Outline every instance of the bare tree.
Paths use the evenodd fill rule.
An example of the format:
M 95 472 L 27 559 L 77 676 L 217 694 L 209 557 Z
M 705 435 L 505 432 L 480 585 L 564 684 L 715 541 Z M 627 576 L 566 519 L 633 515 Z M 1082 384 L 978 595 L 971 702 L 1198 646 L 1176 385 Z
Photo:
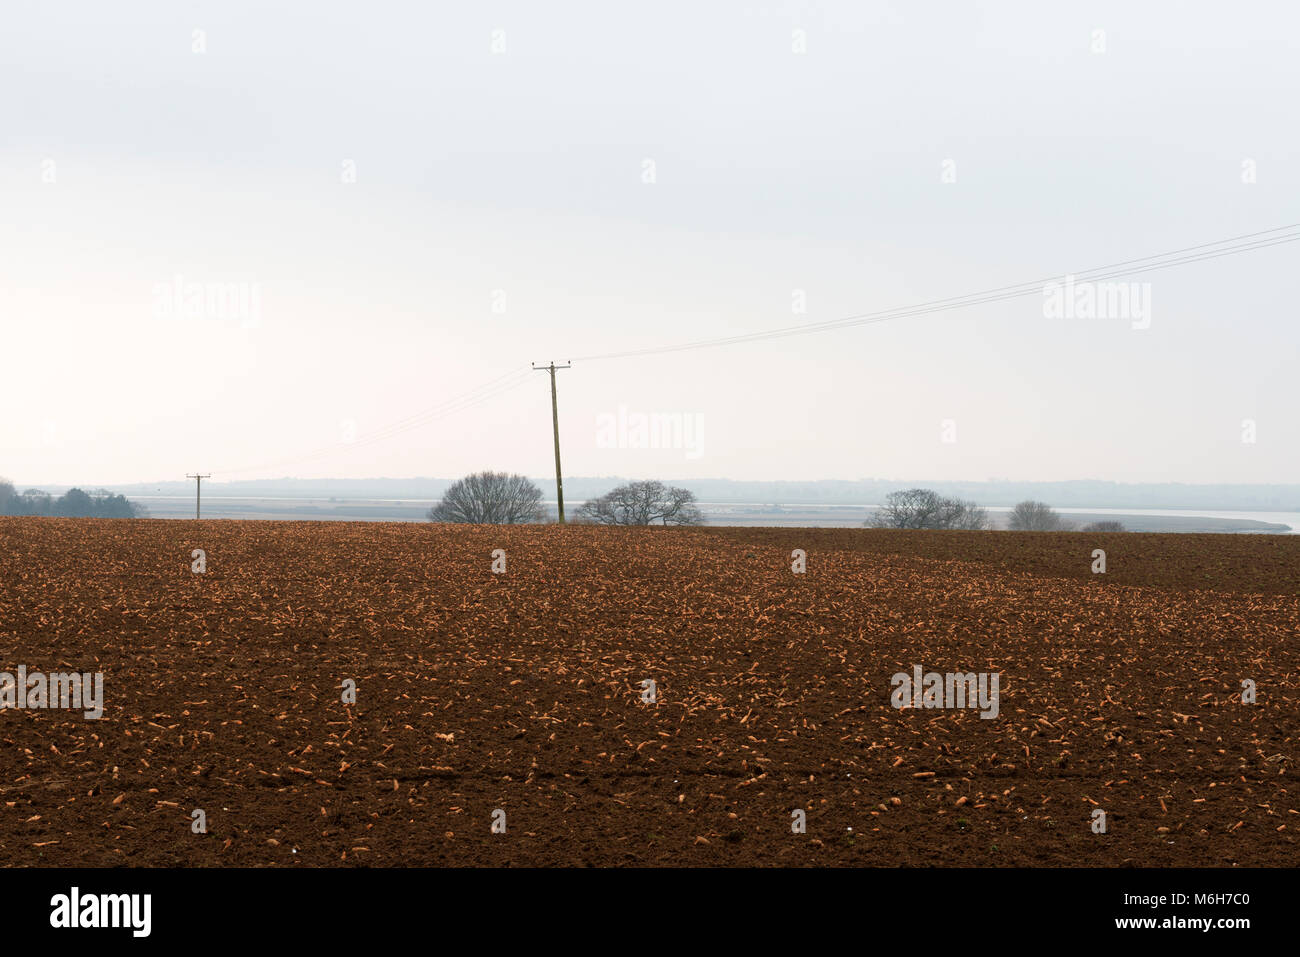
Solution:
M 945 499 L 938 519 L 939 523 L 934 527 L 961 530 L 985 530 L 990 528 L 991 524 L 987 511 L 974 503 L 957 499 Z
M 1073 526 L 1063 520 L 1058 513 L 1045 503 L 1027 500 L 1016 505 L 1010 514 L 1007 528 L 1018 531 L 1057 531 L 1068 530 Z
M 1127 530 L 1123 524 L 1117 521 L 1111 520 L 1105 520 L 1087 524 L 1083 526 L 1082 531 L 1087 532 L 1126 532 Z
M 880 528 L 911 529 L 959 529 L 980 530 L 990 528 L 990 522 L 986 511 L 971 502 L 945 498 L 930 489 L 915 488 L 890 493 L 883 504 L 865 524 Z
M 694 493 L 684 489 L 667 486 L 658 481 L 637 481 L 617 487 L 599 498 L 589 500 L 577 511 L 581 519 L 595 524 L 639 526 L 654 524 L 673 525 L 699 525 L 704 523 L 703 515 L 696 505 Z
M 941 500 L 937 493 L 927 489 L 916 488 L 888 493 L 884 503 L 867 522 L 875 527 L 903 529 L 912 528 L 917 529 L 930 527 L 938 512 Z
M 524 476 L 500 472 L 484 471 L 459 479 L 450 486 L 437 504 L 428 511 L 427 518 L 435 522 L 474 524 L 518 524 L 541 521 L 544 517 L 540 489 Z

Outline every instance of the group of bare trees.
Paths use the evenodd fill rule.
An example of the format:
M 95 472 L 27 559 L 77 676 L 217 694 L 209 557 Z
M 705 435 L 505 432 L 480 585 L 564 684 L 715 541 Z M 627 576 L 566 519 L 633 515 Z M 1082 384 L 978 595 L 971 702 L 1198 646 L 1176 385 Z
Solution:
M 933 529 L 986 530 L 993 527 L 987 511 L 974 503 L 952 498 L 946 498 L 929 489 L 913 488 L 888 494 L 884 503 L 865 524 L 879 528 L 904 529 Z M 1007 528 L 1014 531 L 1068 531 L 1077 528 L 1045 503 L 1028 500 L 1016 505 L 1008 516 Z M 1082 527 L 1086 532 L 1124 532 L 1124 526 L 1116 521 L 1099 521 Z
M 865 523 L 880 528 L 911 529 L 948 529 L 981 530 L 992 527 L 987 512 L 973 503 L 957 499 L 944 498 L 930 489 L 915 488 L 887 494 L 884 505 Z
M 427 515 L 429 521 L 472 524 L 519 524 L 545 521 L 541 490 L 523 475 L 486 471 L 464 477 L 453 483 Z M 583 504 L 577 511 L 575 522 L 615 526 L 700 525 L 705 521 L 692 492 L 653 480 L 629 482 Z M 865 525 L 888 529 L 987 530 L 994 527 L 986 509 L 963 499 L 943 497 L 931 489 L 915 488 L 891 492 Z M 1076 528 L 1045 503 L 1029 500 L 1017 504 L 1008 516 L 1007 528 L 1014 531 L 1068 531 Z M 1099 521 L 1082 527 L 1086 532 L 1123 532 L 1125 526 L 1115 521 Z
M 484 471 L 459 479 L 448 488 L 439 502 L 428 511 L 427 518 L 435 522 L 475 524 L 522 524 L 545 521 L 541 490 L 525 476 L 500 472 Z M 672 525 L 698 525 L 704 522 L 692 492 L 656 481 L 637 481 L 620 486 L 598 498 L 587 501 L 578 509 L 577 522 L 610 525 L 641 526 L 653 524 Z

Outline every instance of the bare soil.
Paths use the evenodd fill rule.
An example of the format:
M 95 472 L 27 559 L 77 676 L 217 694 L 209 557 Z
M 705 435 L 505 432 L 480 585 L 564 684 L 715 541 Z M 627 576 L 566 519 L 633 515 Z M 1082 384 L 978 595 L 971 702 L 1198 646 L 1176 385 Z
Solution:
M 1013 865 L 1294 866 L 1300 804 L 1290 786 L 1300 725 L 1300 539 L 1276 536 L 901 533 L 865 530 L 516 528 L 303 522 L 121 521 L 0 518 L 0 670 L 103 672 L 106 710 L 98 721 L 64 710 L 0 710 L 0 857 L 5 865 L 706 865 L 921 866 Z M 939 672 L 999 672 L 1000 715 L 987 720 L 971 709 L 895 709 L 890 676 L 917 666 Z M 791 573 L 792 549 L 807 551 L 807 574 Z M 1107 549 L 1107 574 L 1091 573 L 1095 547 Z M 194 548 L 206 550 L 207 573 L 190 571 Z M 493 549 L 506 550 L 507 573 L 492 573 Z M 192 833 L 192 810 L 206 812 L 207 834 Z M 791 833 L 794 810 L 806 811 L 807 833 Z M 1257 704 L 1241 703 L 1244 679 L 1256 684 Z M 1096 808 L 1107 812 L 1106 834 L 1091 829 Z M 642 701 L 643 679 L 656 682 L 656 703 Z M 356 682 L 356 704 L 343 703 L 345 679 Z M 506 833 L 491 832 L 495 810 L 505 811 Z

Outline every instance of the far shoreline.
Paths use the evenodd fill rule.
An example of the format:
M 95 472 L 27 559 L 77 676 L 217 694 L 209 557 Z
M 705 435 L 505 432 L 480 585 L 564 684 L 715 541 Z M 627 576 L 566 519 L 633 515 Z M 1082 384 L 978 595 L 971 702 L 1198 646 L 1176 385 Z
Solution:
M 202 513 L 205 519 L 386 521 L 423 522 L 432 501 L 341 497 L 297 498 L 203 496 Z M 1063 518 L 1079 527 L 1103 519 L 1120 521 L 1128 532 L 1255 534 L 1295 534 L 1294 525 L 1252 518 L 1245 509 L 1231 516 L 1173 514 L 1153 509 L 1129 512 L 1113 508 L 1079 510 L 1057 509 Z M 780 505 L 764 503 L 700 503 L 708 525 L 720 526 L 844 528 L 861 527 L 877 506 L 870 505 Z M 148 509 L 148 518 L 169 519 L 193 518 L 193 499 L 176 496 L 137 496 L 132 499 Z M 1001 524 L 1010 508 L 995 506 L 987 508 L 996 526 Z M 581 504 L 581 499 L 565 500 L 570 510 Z

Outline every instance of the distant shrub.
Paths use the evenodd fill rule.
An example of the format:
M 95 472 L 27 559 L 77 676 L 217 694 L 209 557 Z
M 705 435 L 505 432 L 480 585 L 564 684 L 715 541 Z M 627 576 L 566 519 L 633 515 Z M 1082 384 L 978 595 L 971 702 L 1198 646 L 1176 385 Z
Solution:
M 1086 524 L 1081 530 L 1085 532 L 1125 532 L 1127 530 L 1123 524 L 1117 521 L 1111 520 L 1106 520 Z
M 1014 531 L 1059 531 L 1072 529 L 1071 524 L 1063 520 L 1058 513 L 1045 503 L 1029 500 L 1017 504 L 1010 514 L 1007 527 Z

